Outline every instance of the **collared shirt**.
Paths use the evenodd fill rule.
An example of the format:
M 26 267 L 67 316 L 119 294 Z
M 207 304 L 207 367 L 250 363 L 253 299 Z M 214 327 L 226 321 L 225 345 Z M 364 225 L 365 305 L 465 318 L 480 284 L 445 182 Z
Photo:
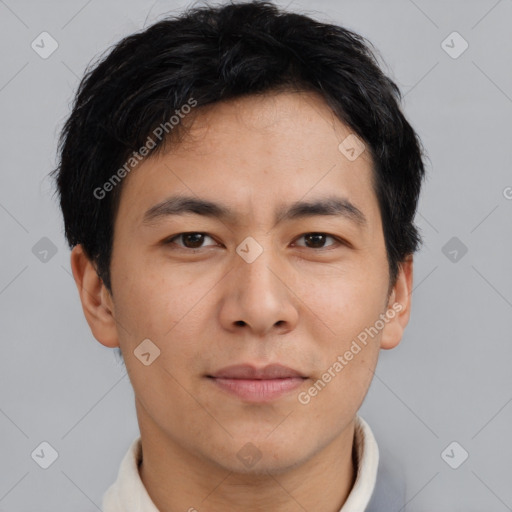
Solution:
M 339 512 L 375 512 L 384 511 L 389 512 L 387 508 L 380 507 L 398 503 L 396 492 L 390 494 L 392 487 L 383 477 L 378 496 L 374 493 L 377 479 L 381 474 L 381 466 L 379 462 L 379 451 L 377 443 L 371 429 L 364 419 L 356 414 L 354 439 L 357 470 L 355 482 L 344 504 Z M 142 456 L 141 438 L 137 437 L 131 444 L 121 463 L 116 481 L 110 486 L 103 496 L 102 512 L 159 512 L 149 495 L 141 480 L 138 469 Z M 384 499 L 379 499 L 381 494 Z

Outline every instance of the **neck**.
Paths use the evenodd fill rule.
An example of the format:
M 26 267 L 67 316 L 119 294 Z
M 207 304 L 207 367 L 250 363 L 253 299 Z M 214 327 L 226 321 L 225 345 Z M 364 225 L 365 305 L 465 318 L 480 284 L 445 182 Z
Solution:
M 295 512 L 299 510 L 322 510 L 326 512 L 339 512 L 354 485 L 356 473 L 354 438 L 354 422 L 351 422 L 342 433 L 328 445 L 301 464 L 277 473 L 242 474 L 227 470 L 209 459 L 201 458 L 187 450 L 150 423 L 141 424 L 141 436 L 143 459 L 139 467 L 140 477 L 150 497 L 160 512 L 190 511 L 205 512 L 233 512 L 243 510 L 247 512 L 261 512 L 271 510 L 275 512 Z

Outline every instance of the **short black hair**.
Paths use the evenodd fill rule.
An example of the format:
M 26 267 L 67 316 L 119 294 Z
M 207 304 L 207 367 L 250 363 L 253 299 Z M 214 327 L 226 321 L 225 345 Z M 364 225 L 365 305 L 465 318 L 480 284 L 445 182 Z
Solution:
M 161 151 L 170 140 L 177 141 L 183 123 L 178 123 L 175 130 L 169 120 L 179 114 L 184 105 L 194 103 L 195 108 L 221 101 L 279 90 L 314 91 L 320 93 L 335 115 L 361 139 L 370 153 L 373 165 L 373 184 L 381 214 L 389 269 L 390 291 L 395 282 L 401 263 L 418 249 L 422 241 L 414 221 L 421 185 L 425 173 L 422 157 L 424 152 L 420 139 L 399 109 L 402 96 L 397 85 L 381 71 L 370 41 L 355 32 L 334 24 L 323 23 L 303 14 L 288 12 L 267 1 L 248 2 L 190 7 L 177 16 L 168 16 L 139 32 L 124 38 L 88 67 L 76 93 L 71 113 L 60 134 L 58 167 L 53 171 L 64 219 L 66 237 L 70 248 L 80 243 L 107 288 L 112 294 L 110 271 L 114 222 L 118 208 L 122 183 L 113 182 L 117 171 L 117 182 L 131 169 L 125 163 L 134 159 L 135 151 L 153 141 L 146 158 Z M 153 135 L 167 125 L 165 136 L 158 138 Z

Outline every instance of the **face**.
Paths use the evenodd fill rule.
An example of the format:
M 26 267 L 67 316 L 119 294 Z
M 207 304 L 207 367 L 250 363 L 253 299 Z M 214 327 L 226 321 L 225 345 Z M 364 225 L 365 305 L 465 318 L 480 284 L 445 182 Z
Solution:
M 368 390 L 380 349 L 398 345 L 408 317 L 408 285 L 411 275 L 402 270 L 392 294 L 388 296 L 389 275 L 380 214 L 372 183 L 371 159 L 367 150 L 353 160 L 338 146 L 352 132 L 336 118 L 320 96 L 313 93 L 282 92 L 217 104 L 197 111 L 185 139 L 160 156 L 144 161 L 124 180 L 119 209 L 115 220 L 111 272 L 113 297 L 101 288 L 103 314 L 86 316 L 96 338 L 105 345 L 121 347 L 134 391 L 141 432 L 153 433 L 200 459 L 232 471 L 280 471 L 308 460 L 341 437 L 354 418 Z M 170 199 L 178 197 L 217 204 L 189 209 Z M 248 451 L 260 459 L 253 469 L 239 458 Z

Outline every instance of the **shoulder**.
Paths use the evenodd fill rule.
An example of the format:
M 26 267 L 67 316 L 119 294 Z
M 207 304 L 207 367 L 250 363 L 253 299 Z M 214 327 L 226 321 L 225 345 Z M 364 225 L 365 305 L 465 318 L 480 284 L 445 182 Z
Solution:
M 379 449 L 380 455 L 375 486 L 371 497 L 365 512 L 397 512 L 403 509 L 405 502 L 405 492 L 406 488 L 405 481 L 405 476 L 402 467 L 392 453 L 380 445 Z

